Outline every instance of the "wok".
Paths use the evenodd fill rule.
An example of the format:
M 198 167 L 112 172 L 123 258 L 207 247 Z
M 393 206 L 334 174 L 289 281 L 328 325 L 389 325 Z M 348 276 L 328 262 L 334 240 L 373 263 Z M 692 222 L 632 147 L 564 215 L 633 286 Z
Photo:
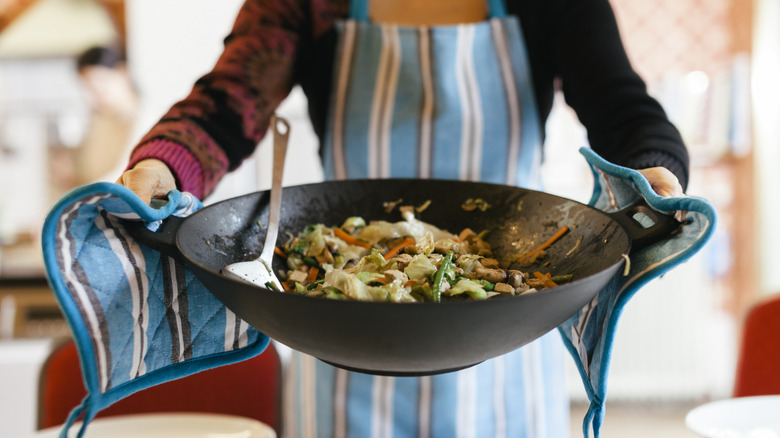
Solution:
M 571 230 L 549 248 L 540 265 L 521 268 L 529 273 L 538 270 L 556 275 L 573 274 L 573 282 L 522 296 L 498 296 L 488 300 L 407 304 L 333 300 L 276 292 L 222 276 L 219 271 L 228 264 L 257 257 L 261 249 L 268 215 L 269 191 L 257 192 L 222 201 L 206 207 L 185 218 L 170 217 L 156 234 L 141 226 L 128 224 L 131 234 L 140 241 L 182 261 L 223 304 L 261 332 L 290 347 L 345 369 L 374 374 L 403 376 L 436 374 L 465 368 L 516 349 L 555 328 L 593 299 L 622 266 L 631 250 L 668 236 L 679 225 L 670 216 L 659 214 L 645 205 L 636 205 L 615 213 L 607 213 L 568 199 L 528 189 L 483 183 L 437 180 L 389 179 L 336 181 L 288 187 L 284 189 L 280 228 L 280 241 L 314 223 L 339 226 L 349 215 L 371 220 L 401 221 L 398 209 L 387 212 L 383 203 L 403 199 L 402 205 L 420 206 L 430 200 L 429 206 L 416 217 L 455 234 L 468 227 L 476 231 L 490 230 L 486 237 L 497 257 L 520 253 L 544 242 L 564 224 Z M 465 211 L 461 206 L 468 198 L 481 198 L 491 206 L 485 210 Z M 635 219 L 639 213 L 655 224 L 647 228 Z M 274 268 L 284 270 L 284 260 L 275 256 Z

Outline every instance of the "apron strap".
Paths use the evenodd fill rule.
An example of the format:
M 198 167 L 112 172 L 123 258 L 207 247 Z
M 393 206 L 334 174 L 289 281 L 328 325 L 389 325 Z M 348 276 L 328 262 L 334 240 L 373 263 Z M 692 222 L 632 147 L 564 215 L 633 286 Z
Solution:
M 490 18 L 505 18 L 507 14 L 506 9 L 505 0 L 487 0 L 488 4 L 488 13 Z
M 350 19 L 358 21 L 368 21 L 368 0 L 352 0 L 350 7 Z M 486 0 L 488 4 L 488 14 L 489 18 L 504 18 L 506 15 L 506 8 L 504 0 Z
M 367 0 L 352 0 L 350 6 L 350 19 L 360 21 L 368 21 L 368 7 Z

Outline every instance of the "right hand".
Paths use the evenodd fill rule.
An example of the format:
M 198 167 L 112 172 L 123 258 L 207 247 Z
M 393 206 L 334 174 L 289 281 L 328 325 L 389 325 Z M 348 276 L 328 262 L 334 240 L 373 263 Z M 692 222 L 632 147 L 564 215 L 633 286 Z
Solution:
M 684 196 L 683 189 L 679 182 L 678 178 L 670 171 L 663 167 L 655 167 L 651 168 L 639 169 L 638 172 L 644 176 L 650 184 L 652 188 L 659 196 L 671 198 Z
M 170 191 L 177 188 L 174 176 L 169 167 L 162 161 L 155 159 L 146 159 L 139 162 L 131 169 L 124 172 L 115 183 L 125 186 L 138 195 L 146 204 L 150 203 L 152 198 L 165 198 Z

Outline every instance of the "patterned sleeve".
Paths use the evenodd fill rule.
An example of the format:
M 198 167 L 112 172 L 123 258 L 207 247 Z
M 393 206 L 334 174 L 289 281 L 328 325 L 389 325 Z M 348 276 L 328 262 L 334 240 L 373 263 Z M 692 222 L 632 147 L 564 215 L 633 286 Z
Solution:
M 588 132 L 590 144 L 599 154 L 616 164 L 637 168 L 663 166 L 675 173 L 683 186 L 688 185 L 689 155 L 680 134 L 670 121 L 660 104 L 648 94 L 644 81 L 633 69 L 623 46 L 615 16 L 607 0 L 561 0 L 561 8 L 555 16 L 555 30 L 552 50 L 557 56 L 564 94 L 568 104 L 572 106 Z
M 225 173 L 238 167 L 243 160 L 250 155 L 267 130 L 270 117 L 277 106 L 289 93 L 294 83 L 296 57 L 304 36 L 311 33 L 308 7 L 303 0 L 288 1 L 278 0 L 247 0 L 241 8 L 231 32 L 225 40 L 224 50 L 212 71 L 198 80 L 187 97 L 173 106 L 141 140 L 132 153 L 129 167 L 146 158 L 156 158 L 165 162 L 173 170 L 180 190 L 190 192 L 201 198 L 208 195 Z

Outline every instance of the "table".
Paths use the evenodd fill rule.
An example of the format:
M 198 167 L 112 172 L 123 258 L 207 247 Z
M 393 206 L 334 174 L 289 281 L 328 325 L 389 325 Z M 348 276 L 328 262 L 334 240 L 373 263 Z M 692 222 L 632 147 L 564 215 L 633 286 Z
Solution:
M 733 398 L 711 402 L 692 409 L 687 415 L 685 421 L 688 428 L 704 437 L 711 438 L 780 438 L 780 395 L 770 395 L 766 396 L 758 396 Z
M 227 438 L 275 438 L 276 434 L 271 427 L 259 421 L 243 417 L 218 414 L 196 413 L 160 413 L 156 414 L 144 414 L 103 417 L 94 420 L 88 425 L 84 438 L 129 438 L 133 437 L 154 438 L 210 438 L 214 437 Z M 58 438 L 60 431 L 60 426 L 39 431 L 25 438 Z M 68 437 L 75 437 L 82 423 L 78 422 L 69 430 Z

